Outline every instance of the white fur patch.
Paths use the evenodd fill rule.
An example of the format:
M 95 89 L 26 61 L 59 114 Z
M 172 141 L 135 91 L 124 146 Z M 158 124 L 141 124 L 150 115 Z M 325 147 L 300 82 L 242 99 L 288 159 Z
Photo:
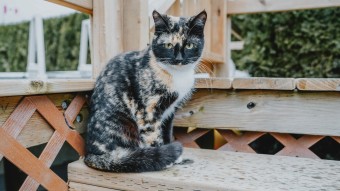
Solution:
M 164 65 L 160 63 L 160 66 L 165 70 L 172 76 L 171 80 L 172 84 L 171 90 L 177 92 L 178 94 L 178 99 L 164 112 L 163 117 L 162 115 L 163 120 L 167 118 L 175 111 L 175 107 L 178 106 L 179 102 L 180 102 L 188 96 L 190 96 L 192 88 L 194 87 L 195 80 L 194 75 L 195 72 L 194 69 L 196 66 L 196 64 L 182 65 Z
M 93 145 L 97 147 L 100 151 L 107 152 L 106 145 L 105 144 L 101 144 L 96 141 L 95 142 L 94 140 Z

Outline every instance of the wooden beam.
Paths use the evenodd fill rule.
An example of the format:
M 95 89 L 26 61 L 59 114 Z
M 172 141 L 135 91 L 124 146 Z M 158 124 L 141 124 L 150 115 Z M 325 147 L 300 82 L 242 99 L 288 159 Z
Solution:
M 227 9 L 227 0 L 211 0 L 210 3 L 211 3 L 210 14 L 208 11 L 208 21 L 211 22 L 210 27 L 210 36 L 206 40 L 211 40 L 210 50 L 206 50 L 208 51 L 217 54 L 221 56 L 222 64 L 217 64 L 214 72 L 216 77 L 230 77 L 229 74 L 228 59 L 230 55 L 230 49 L 228 48 L 230 40 L 231 34 L 231 19 L 226 17 Z
M 91 14 L 93 13 L 92 8 L 92 0 L 47 0 L 47 1 L 63 6 L 79 11 L 87 14 Z
M 253 90 L 259 89 L 278 90 L 294 90 L 295 88 L 295 82 L 294 78 L 268 78 L 255 77 L 251 78 L 235 78 L 233 81 L 233 88 L 236 89 L 255 89 Z
M 237 91 L 215 90 L 198 90 L 193 96 L 191 100 L 183 109 L 178 111 L 177 116 L 186 116 L 194 110 L 194 114 L 189 117 L 175 119 L 174 126 L 210 128 L 233 129 L 248 131 L 275 132 L 300 134 L 340 136 L 339 110 L 340 106 L 340 92 L 305 92 L 283 91 L 273 91 L 247 90 Z
M 326 79 L 318 78 L 305 78 L 301 79 L 297 79 L 296 82 L 298 90 L 317 91 L 340 91 L 340 78 L 330 78 Z
M 282 1 L 272 0 L 228 0 L 227 5 L 227 15 L 240 14 L 256 13 L 265 12 L 273 12 L 290 11 L 304 9 L 311 9 L 331 7 L 335 7 L 340 6 L 340 0 L 286 0 Z
M 92 45 L 93 49 L 92 53 L 93 69 L 93 78 L 96 79 L 109 60 L 123 51 L 123 0 L 94 0 L 93 3 L 93 16 L 91 17 L 92 31 Z
M 146 48 L 149 41 L 149 30 L 148 3 L 143 1 L 137 0 L 123 0 L 123 31 L 124 51 L 142 50 Z
M 54 93 L 71 92 L 88 91 L 93 89 L 95 81 L 92 79 L 77 79 L 69 80 L 71 79 L 66 80 L 62 79 L 40 80 L 21 80 L 15 79 L 17 80 L 0 80 L 0 96 L 5 96 L 24 95 L 43 94 Z

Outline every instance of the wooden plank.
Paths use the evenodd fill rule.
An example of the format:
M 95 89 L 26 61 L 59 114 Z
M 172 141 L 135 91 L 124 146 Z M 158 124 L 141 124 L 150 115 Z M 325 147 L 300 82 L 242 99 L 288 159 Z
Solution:
M 174 121 L 175 126 L 210 128 L 233 129 L 248 131 L 273 132 L 318 135 L 327 135 L 340 136 L 339 112 L 340 104 L 340 92 L 305 92 L 283 91 L 271 91 L 249 90 L 235 91 L 215 90 L 211 91 L 207 90 L 199 90 L 193 94 L 191 101 L 175 115 L 190 117 L 179 118 Z M 193 115 L 187 115 L 191 111 L 195 111 Z
M 144 173 L 112 173 L 99 171 L 89 168 L 81 160 L 68 165 L 68 176 L 71 183 L 91 184 L 97 186 L 122 190 L 205 190 L 209 191 L 224 190 L 242 191 L 249 190 L 315 190 L 320 190 L 324 189 L 331 190 L 337 190 L 340 186 L 339 176 L 330 176 L 331 173 L 336 175 L 340 173 L 340 162 L 336 161 L 277 156 L 230 152 L 226 151 L 216 151 L 201 149 L 184 149 L 183 158 L 193 160 L 193 163 L 180 165 L 176 165 L 164 171 Z
M 124 51 L 142 50 L 146 48 L 149 41 L 149 26 L 148 7 L 148 3 L 138 0 L 139 1 L 133 0 L 124 0 L 123 3 L 123 31 Z
M 92 0 L 47 0 L 47 1 L 63 6 L 79 11 L 88 14 L 92 14 Z
M 118 54 L 123 52 L 123 18 L 123 1 L 121 0 L 112 1 L 102 0 L 94 0 L 93 3 L 93 15 L 91 18 L 91 25 L 92 33 L 91 44 L 93 48 L 92 55 L 92 63 L 93 79 L 96 79 L 109 60 Z
M 231 80 L 227 78 L 196 78 L 195 81 L 195 88 L 199 89 L 203 88 L 212 89 L 231 89 L 232 87 L 232 80 Z
M 329 78 L 325 79 L 319 78 L 303 78 L 299 79 L 296 79 L 297 88 L 298 90 L 315 91 L 340 91 L 340 78 Z
M 42 153 L 39 157 L 40 162 L 41 160 L 42 165 L 44 165 L 49 168 L 59 152 L 62 147 L 64 142 L 65 142 L 65 133 L 64 135 L 59 133 L 60 132 L 55 131 L 52 137 L 47 144 Z M 40 184 L 31 177 L 29 175 L 25 180 L 20 189 L 18 190 L 22 191 L 33 190 L 37 190 Z
M 288 11 L 304 9 L 313 9 L 318 8 L 335 7 L 340 6 L 340 0 L 321 0 L 323 1 L 317 0 L 287 0 L 283 1 L 271 0 L 228 0 L 227 5 L 227 13 L 231 15 L 234 14 L 261 13 L 259 12 L 271 12 Z
M 17 166 L 20 169 L 30 176 L 35 180 L 42 184 L 46 189 L 51 190 L 57 190 L 66 191 L 68 187 L 66 183 L 51 170 L 44 165 L 31 153 L 27 150 L 1 128 L 0 129 L 0 135 L 1 139 L 0 144 L 0 154 L 4 155 L 6 159 L 7 159 Z
M 295 88 L 295 82 L 294 78 L 267 78 L 257 77 L 254 77 L 250 78 L 235 78 L 232 85 L 234 89 L 259 89 L 278 90 L 294 90 Z
M 25 125 L 32 116 L 36 109 L 32 103 L 26 99 L 24 99 L 15 109 L 13 112 L 1 127 L 6 133 L 16 139 L 20 133 L 23 129 Z M 0 153 L 0 161 L 3 157 Z
M 21 80 L 15 79 L 17 80 L 0 80 L 0 96 L 7 96 L 22 95 L 45 94 L 52 93 L 73 92 L 86 91 L 93 90 L 95 82 L 95 80 L 91 79 L 76 79 L 72 80 L 68 79 L 68 80 L 63 79 L 41 80 Z
M 85 97 L 79 94 L 72 100 L 72 101 L 65 112 L 64 115 L 67 120 L 68 123 L 73 123 L 73 122 L 76 118 L 83 106 L 86 101 Z

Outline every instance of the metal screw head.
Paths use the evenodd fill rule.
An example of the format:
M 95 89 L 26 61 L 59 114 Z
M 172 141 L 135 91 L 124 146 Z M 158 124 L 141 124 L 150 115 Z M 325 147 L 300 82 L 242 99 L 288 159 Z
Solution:
M 82 122 L 83 118 L 84 117 L 80 114 L 79 113 L 76 117 L 76 121 L 79 123 Z
M 64 100 L 61 104 L 62 109 L 66 110 L 67 109 L 69 105 L 69 101 L 68 100 Z
M 250 109 L 254 108 L 256 105 L 256 103 L 252 102 L 250 102 L 247 104 L 247 108 Z

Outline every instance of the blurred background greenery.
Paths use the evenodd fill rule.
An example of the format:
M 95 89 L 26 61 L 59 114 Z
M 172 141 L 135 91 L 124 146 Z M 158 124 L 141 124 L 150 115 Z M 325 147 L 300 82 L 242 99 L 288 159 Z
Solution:
M 248 71 L 251 76 L 262 77 L 322 77 L 326 78 L 335 77 L 340 77 L 340 8 L 327 8 L 323 9 L 285 12 L 283 13 L 268 13 L 245 15 L 237 15 L 232 17 L 233 29 L 242 36 L 245 43 L 244 50 L 232 51 L 232 57 L 236 65 L 236 69 Z M 84 14 L 76 13 L 69 16 L 44 20 L 44 28 L 46 55 L 46 63 L 48 71 L 53 71 L 76 70 L 78 62 L 80 38 L 81 21 L 89 17 Z M 0 71 L 24 71 L 26 70 L 29 22 L 14 25 L 0 26 Z
M 313 10 L 295 11 L 280 13 L 271 13 L 247 15 L 240 15 L 232 17 L 233 29 L 243 37 L 245 42 L 244 50 L 238 51 L 233 51 L 232 56 L 238 70 L 247 70 L 252 76 L 261 77 L 292 77 L 296 78 L 305 77 L 320 77 L 325 78 L 336 77 L 340 77 L 340 8 L 328 8 Z
M 79 51 L 80 44 L 81 22 L 83 20 L 89 18 L 89 15 L 77 13 L 71 15 L 57 18 L 45 19 L 43 24 L 44 26 L 44 35 L 46 55 L 46 67 L 47 71 L 55 71 L 76 70 L 78 65 Z M 26 70 L 28 49 L 29 23 L 25 21 L 25 23 L 16 24 L 14 25 L 0 26 L 0 72 L 20 72 Z

